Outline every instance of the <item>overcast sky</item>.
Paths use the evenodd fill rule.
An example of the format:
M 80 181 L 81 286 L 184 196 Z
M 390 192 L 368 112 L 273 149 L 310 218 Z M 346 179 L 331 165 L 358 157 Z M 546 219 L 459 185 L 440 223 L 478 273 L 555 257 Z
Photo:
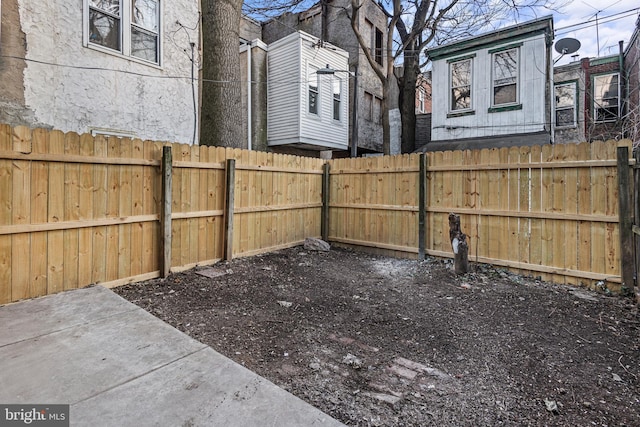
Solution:
M 619 53 L 618 42 L 625 41 L 625 48 L 630 38 L 638 18 L 638 11 L 640 7 L 638 0 L 605 1 L 597 0 L 573 0 L 570 4 L 554 14 L 555 41 L 568 37 L 580 40 L 581 48 L 575 53 L 583 57 L 598 57 L 598 38 L 600 47 L 600 56 L 607 56 Z M 565 64 L 572 60 L 571 55 L 566 55 L 557 65 Z M 561 56 L 554 51 L 554 60 Z M 598 11 L 598 25 L 594 22 Z

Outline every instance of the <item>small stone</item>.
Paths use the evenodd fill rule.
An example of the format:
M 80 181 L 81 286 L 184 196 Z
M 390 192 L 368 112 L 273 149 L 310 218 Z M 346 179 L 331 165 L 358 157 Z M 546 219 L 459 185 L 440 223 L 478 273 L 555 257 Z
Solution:
M 329 251 L 330 247 L 329 243 L 317 238 L 306 238 L 304 244 L 304 249 L 308 250 L 317 251 Z
M 288 308 L 292 306 L 292 302 L 284 301 L 277 301 L 278 304 L 286 308 Z
M 342 363 L 351 366 L 355 369 L 361 369 L 363 365 L 362 360 L 353 355 L 349 353 L 343 358 Z
M 618 375 L 614 373 L 612 375 L 614 381 L 618 382 L 622 382 L 623 381 L 621 377 Z
M 546 408 L 549 412 L 557 413 L 558 411 L 558 405 L 556 401 L 550 400 L 549 400 L 545 398 L 544 401 Z
M 321 369 L 321 365 L 319 363 L 315 362 L 309 364 L 309 368 L 313 370 L 314 371 L 319 371 Z

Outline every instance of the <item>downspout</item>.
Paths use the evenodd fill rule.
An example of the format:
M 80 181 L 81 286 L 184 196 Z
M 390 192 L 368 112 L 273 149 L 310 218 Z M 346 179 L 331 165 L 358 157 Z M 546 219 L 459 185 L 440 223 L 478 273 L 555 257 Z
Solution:
M 550 136 L 550 144 L 555 144 L 555 101 L 554 94 L 555 96 L 554 83 L 554 64 L 553 64 L 551 47 L 553 44 L 553 29 L 550 34 L 547 35 L 547 42 L 546 46 L 547 48 L 548 74 L 549 98 L 549 114 Z
M 253 42 L 247 42 L 247 146 L 248 150 L 252 150 L 252 50 Z
M 622 120 L 625 116 L 625 110 L 626 102 L 628 98 L 626 92 L 626 76 L 624 68 L 624 42 L 619 40 L 619 85 L 620 83 L 619 95 L 620 109 L 619 116 Z M 624 125 L 622 130 L 624 133 Z M 621 136 L 624 137 L 624 134 Z

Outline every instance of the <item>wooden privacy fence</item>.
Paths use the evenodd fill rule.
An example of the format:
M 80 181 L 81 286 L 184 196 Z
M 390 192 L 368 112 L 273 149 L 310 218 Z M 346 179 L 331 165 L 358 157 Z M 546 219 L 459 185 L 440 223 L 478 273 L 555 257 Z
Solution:
M 333 160 L 329 161 L 251 151 L 124 139 L 0 125 L 0 304 L 98 283 L 111 286 L 152 278 L 230 257 L 252 255 L 300 244 L 306 236 L 322 236 L 331 242 L 380 250 L 404 257 L 452 256 L 448 233 L 448 213 L 460 213 L 462 229 L 469 237 L 471 260 L 494 264 L 563 283 L 592 285 L 601 282 L 615 291 L 634 285 L 640 249 L 634 252 L 633 231 L 640 233 L 632 211 L 640 209 L 636 190 L 640 185 L 640 172 L 630 173 L 636 159 L 629 160 L 630 142 L 544 146 Z M 629 196 L 635 191 L 634 207 Z
M 78 134 L 0 125 L 0 304 L 98 283 L 110 286 L 157 277 L 167 268 L 176 271 L 201 264 L 213 263 L 226 256 L 244 256 L 299 244 L 306 236 L 320 236 L 322 160 L 212 147 L 193 146 Z M 163 147 L 170 147 L 172 161 L 163 173 Z M 235 178 L 228 186 L 225 181 L 233 158 Z M 225 206 L 225 194 L 233 195 L 233 210 Z M 233 217 L 225 233 L 225 217 Z M 232 238 L 231 245 L 226 244 L 225 235 Z M 167 233 L 161 225 L 169 225 Z
M 619 203 L 628 201 L 632 188 L 627 177 L 623 197 L 619 197 L 619 170 L 628 176 L 633 161 L 624 160 L 618 166 L 617 151 L 620 144 L 622 153 L 629 154 L 630 141 L 590 143 L 428 153 L 423 155 L 330 160 L 329 226 L 326 238 L 331 241 L 388 250 L 398 255 L 419 257 L 424 254 L 452 257 L 449 238 L 448 214 L 454 212 L 461 215 L 462 230 L 470 237 L 470 260 L 503 266 L 560 283 L 593 285 L 601 281 L 612 290 L 619 291 L 623 282 L 621 265 L 625 265 L 625 286 L 633 287 L 633 244 L 630 238 L 632 213 L 628 203 L 620 216 Z M 619 226 L 626 221 L 622 234 Z M 425 206 L 420 216 L 420 203 Z

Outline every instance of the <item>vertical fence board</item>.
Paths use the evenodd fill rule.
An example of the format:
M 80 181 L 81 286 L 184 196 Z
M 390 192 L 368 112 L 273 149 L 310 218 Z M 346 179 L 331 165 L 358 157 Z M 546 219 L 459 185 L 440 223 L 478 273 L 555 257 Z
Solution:
M 48 272 L 47 291 L 49 294 L 58 292 L 64 290 L 64 274 L 63 270 L 64 260 L 64 252 L 60 249 L 64 247 L 64 236 L 63 231 L 56 230 L 48 233 Z M 48 222 L 58 222 L 63 221 L 65 216 L 64 209 L 64 193 L 65 189 L 64 176 L 64 164 L 53 162 L 49 166 L 48 220 Z M 64 154 L 64 134 L 59 131 L 52 131 L 49 137 L 50 146 L 48 151 L 52 154 Z
M 31 248 L 30 258 L 31 262 L 30 297 L 42 296 L 47 294 L 47 256 L 48 236 L 47 232 L 31 233 Z M 47 162 L 32 162 L 31 168 L 32 172 L 30 193 L 31 201 L 31 224 L 37 224 L 47 223 L 48 218 L 48 172 L 49 166 Z M 36 154 L 46 154 L 49 147 L 49 131 L 44 129 L 34 129 L 32 133 L 32 152 Z
M 23 299 L 29 297 L 29 289 L 31 270 L 30 253 L 31 237 L 29 233 L 19 233 L 12 236 L 11 250 L 12 266 L 12 299 Z M 17 160 L 13 162 L 12 181 L 13 202 L 12 209 L 12 224 L 30 224 L 31 200 L 30 196 L 31 180 L 31 162 Z M 14 128 L 13 143 L 15 151 L 20 151 L 28 146 L 30 152 L 31 136 L 24 127 Z
M 13 202 L 12 183 L 12 161 L 0 159 L 0 225 L 10 225 L 12 220 L 12 206 Z M 11 275 L 11 267 L 12 263 L 11 254 L 11 235 L 0 235 L 0 304 L 4 304 L 13 301 L 11 291 L 12 278 Z M 7 125 L 0 125 L 0 151 L 11 152 L 12 148 L 11 128 Z
M 118 270 L 117 279 L 131 277 L 131 262 L 132 228 L 132 224 L 123 224 L 118 226 Z M 133 166 L 129 165 L 122 165 L 120 168 L 119 187 L 118 216 L 125 217 L 132 215 L 132 192 L 133 188 L 132 184 Z M 123 158 L 131 158 L 133 153 L 133 148 L 131 139 L 123 137 L 120 141 L 120 152 L 119 156 Z
M 530 218 L 530 241 L 529 245 L 530 257 L 530 264 L 542 265 L 542 224 L 543 220 L 536 218 Z M 542 169 L 538 168 L 531 168 L 530 206 L 530 211 L 534 213 L 538 213 L 542 210 L 541 206 L 542 200 Z M 531 147 L 530 161 L 533 163 L 541 162 L 542 149 L 539 145 Z
M 553 257 L 551 265 L 562 268 L 566 268 L 565 257 L 566 253 L 565 240 L 566 221 L 562 220 L 554 220 L 552 223 L 552 237 Z M 565 168 L 558 168 L 553 170 L 552 175 L 552 206 L 549 210 L 556 213 L 565 213 L 566 209 L 565 205 L 566 201 L 565 194 Z M 553 146 L 553 161 L 565 161 L 565 144 L 557 144 Z M 553 275 L 552 280 L 557 283 L 564 283 L 564 275 Z
M 92 228 L 92 283 L 100 283 L 106 281 L 107 249 L 107 226 L 100 226 Z M 94 184 L 93 195 L 93 218 L 104 218 L 107 212 L 108 198 L 108 166 L 100 164 L 93 165 L 93 180 Z M 107 140 L 101 136 L 97 136 L 93 142 L 94 156 L 101 159 L 107 158 L 108 148 Z
M 606 244 L 606 227 L 605 223 L 591 222 L 591 271 L 600 273 L 604 273 L 606 269 L 606 258 L 605 254 Z M 606 198 L 607 194 L 606 187 L 606 170 L 602 168 L 591 168 L 591 190 L 592 194 L 591 203 L 591 214 L 602 215 L 606 215 Z M 602 160 L 607 158 L 606 148 L 604 142 L 593 142 L 592 149 L 593 158 L 597 160 Z
M 578 225 L 577 221 L 569 221 L 565 221 L 564 240 L 565 268 L 572 270 L 578 270 Z M 565 196 L 564 198 L 565 214 L 577 214 L 578 210 L 578 172 L 579 168 L 565 168 L 564 173 L 564 186 Z M 565 147 L 565 160 L 570 161 L 577 161 L 577 145 L 568 143 Z M 578 278 L 565 276 L 565 282 L 568 284 L 579 285 Z
M 79 164 L 79 197 L 78 216 L 80 220 L 89 220 L 93 219 L 94 188 L 94 165 L 90 164 Z M 92 283 L 92 277 L 93 245 L 92 238 L 93 232 L 92 227 L 78 229 L 78 286 L 81 287 Z M 83 134 L 80 137 L 79 155 L 86 157 L 92 157 L 94 148 L 94 138 L 89 134 Z
M 578 270 L 585 271 L 591 271 L 591 250 L 592 246 L 591 235 L 591 221 L 578 221 L 578 243 L 577 266 Z M 583 215 L 587 215 L 591 214 L 591 199 L 592 195 L 591 180 L 591 173 L 590 168 L 585 167 L 578 168 L 577 185 L 577 213 Z M 577 160 L 589 160 L 591 157 L 591 144 L 587 143 L 582 143 L 577 145 Z M 591 286 L 591 280 L 585 279 L 580 279 L 579 282 L 587 286 Z
M 142 274 L 143 270 L 142 266 L 143 262 L 143 229 L 144 223 L 140 222 L 130 225 L 131 234 L 130 249 L 130 267 L 129 276 L 134 277 Z M 144 174 L 143 167 L 135 165 L 131 167 L 131 204 L 130 209 L 131 215 L 136 216 L 144 214 L 143 190 L 144 186 L 143 177 Z M 144 148 L 143 141 L 135 138 L 131 143 L 131 157 L 135 160 L 140 160 L 144 158 Z

